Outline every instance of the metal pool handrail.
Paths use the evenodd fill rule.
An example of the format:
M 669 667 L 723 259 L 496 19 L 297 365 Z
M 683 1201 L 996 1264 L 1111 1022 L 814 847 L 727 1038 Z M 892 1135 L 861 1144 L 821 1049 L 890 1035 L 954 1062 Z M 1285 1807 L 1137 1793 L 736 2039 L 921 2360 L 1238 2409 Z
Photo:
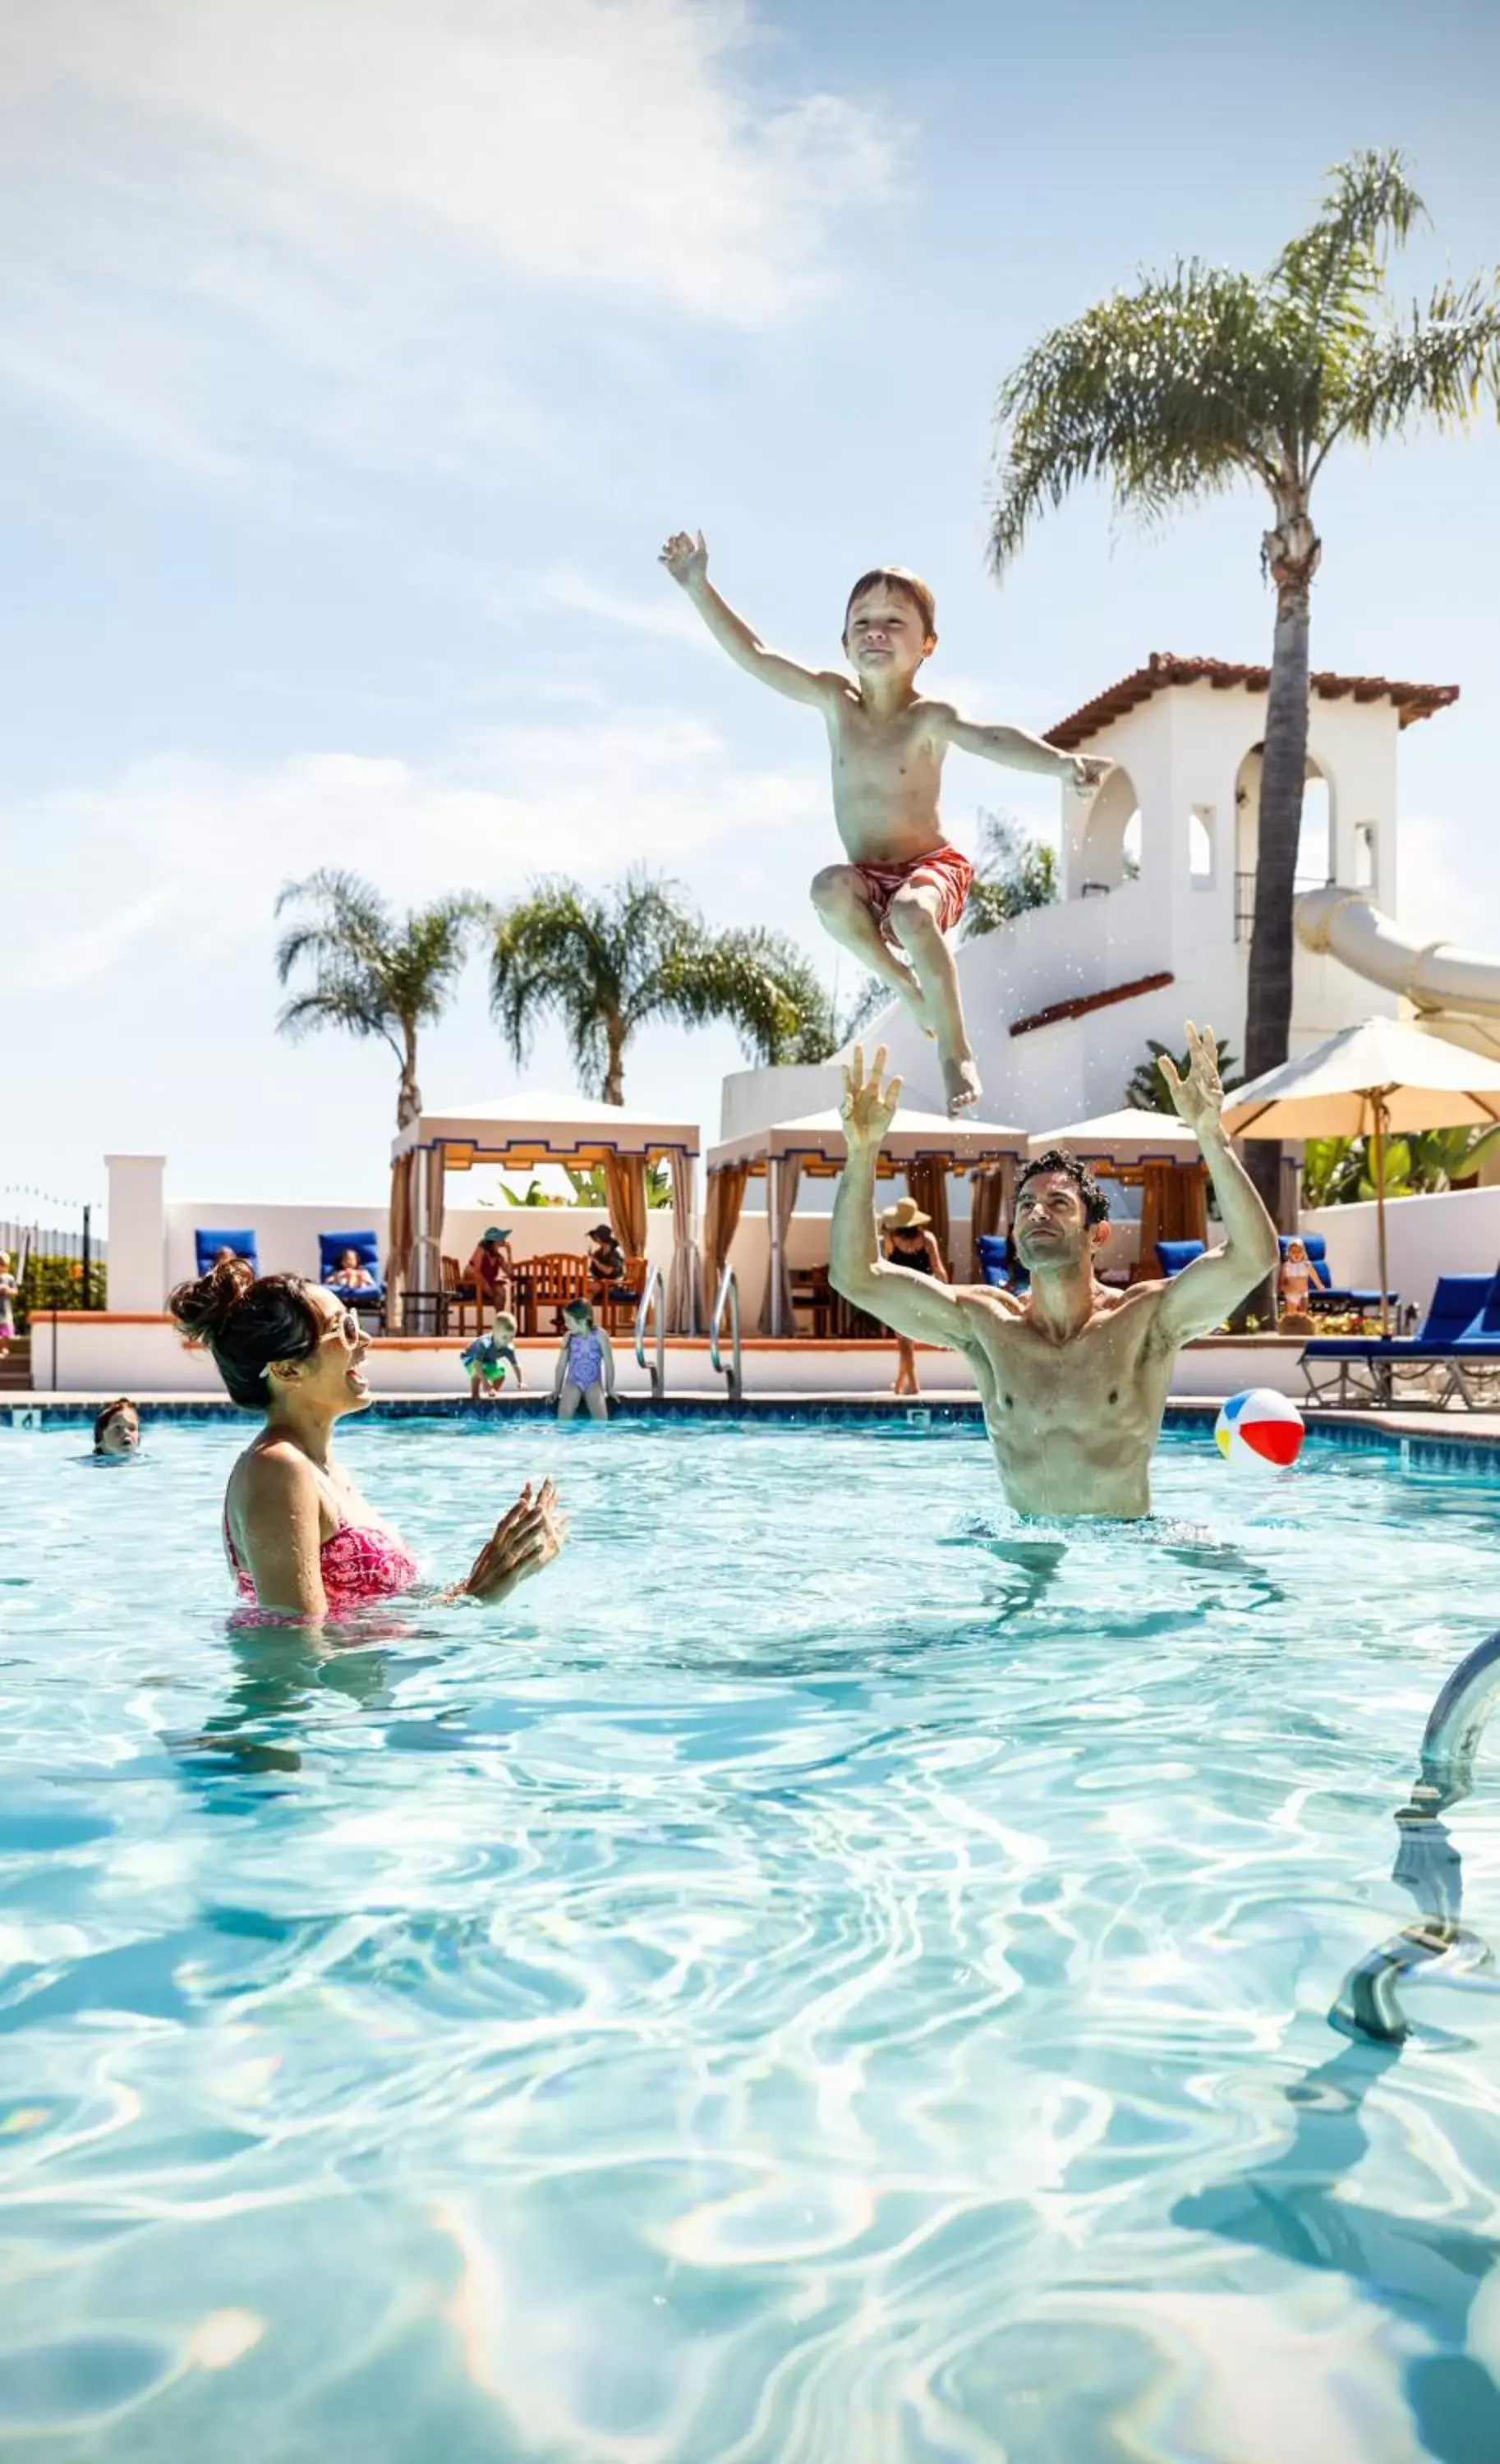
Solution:
M 710 1321 L 710 1358 L 714 1370 L 726 1377 L 728 1401 L 737 1407 L 743 1396 L 742 1361 L 738 1281 L 733 1265 L 726 1259 L 721 1273 Z M 727 1369 L 720 1355 L 719 1333 L 726 1304 L 729 1311 L 732 1342 L 731 1361 Z
M 634 1350 L 637 1365 L 650 1371 L 652 1401 L 659 1401 L 665 1394 L 665 1290 L 660 1267 L 653 1265 L 649 1269 L 636 1312 L 634 1330 Z M 648 1363 L 645 1348 L 647 1329 L 653 1302 L 655 1306 L 655 1361 Z
M 1469 1653 L 1451 1674 L 1436 1699 L 1423 1737 L 1420 1774 L 1407 1804 L 1395 1815 L 1401 1838 L 1392 1876 L 1416 1901 L 1420 1920 L 1376 1947 L 1349 1971 L 1330 2017 L 1335 2026 L 1378 2043 L 1401 2045 L 1410 2032 L 1397 1993 L 1401 1980 L 1416 1968 L 1443 1959 L 1454 1980 L 1492 1969 L 1492 1954 L 1483 1938 L 1462 1923 L 1462 1862 L 1441 1815 L 1471 1792 L 1475 1757 L 1487 1723 L 1500 1702 L 1500 1636 L 1498 1632 Z

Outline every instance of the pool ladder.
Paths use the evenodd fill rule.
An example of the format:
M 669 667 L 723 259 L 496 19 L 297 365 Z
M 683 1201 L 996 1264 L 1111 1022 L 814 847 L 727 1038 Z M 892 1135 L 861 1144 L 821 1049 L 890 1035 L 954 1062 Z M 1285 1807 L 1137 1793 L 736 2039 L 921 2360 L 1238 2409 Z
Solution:
M 1423 1739 L 1420 1774 L 1408 1802 L 1396 1815 L 1401 1842 L 1392 1876 L 1416 1901 L 1420 1920 L 1379 1945 L 1350 1970 L 1330 2018 L 1342 2031 L 1379 2044 L 1401 2045 L 1410 2032 L 1398 1993 L 1402 1979 L 1413 1970 L 1441 1959 L 1456 1981 L 1489 1976 L 1493 1957 L 1486 1941 L 1462 1922 L 1462 1862 L 1441 1816 L 1471 1792 L 1475 1758 L 1486 1726 L 1500 1701 L 1500 1636 L 1498 1632 L 1473 1650 L 1451 1674 L 1433 1705 Z
M 743 1383 L 739 1305 L 737 1276 L 733 1265 L 726 1259 L 721 1272 L 710 1322 L 710 1356 L 713 1369 L 726 1378 L 727 1399 L 731 1408 L 738 1408 L 743 1397 Z M 719 1336 L 727 1306 L 731 1333 L 731 1357 L 727 1367 L 721 1355 Z
M 665 1394 L 665 1289 L 660 1268 L 653 1265 L 649 1270 L 637 1308 L 634 1328 L 634 1350 L 637 1365 L 649 1371 L 652 1402 L 660 1401 Z M 649 1363 L 646 1353 L 647 1332 L 654 1303 L 655 1360 Z

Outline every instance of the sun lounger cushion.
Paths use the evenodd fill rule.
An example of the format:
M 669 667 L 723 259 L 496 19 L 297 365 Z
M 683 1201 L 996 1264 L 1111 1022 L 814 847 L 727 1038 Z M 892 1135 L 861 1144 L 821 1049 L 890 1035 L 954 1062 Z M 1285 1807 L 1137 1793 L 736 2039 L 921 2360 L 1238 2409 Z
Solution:
M 195 1229 L 194 1237 L 197 1272 L 201 1277 L 210 1271 L 219 1251 L 227 1247 L 237 1256 L 245 1258 L 255 1273 L 259 1272 L 256 1236 L 252 1229 Z
M 1205 1254 L 1205 1243 L 1196 1240 L 1178 1240 L 1174 1241 L 1159 1241 L 1155 1244 L 1157 1257 L 1162 1272 L 1168 1278 L 1174 1277 L 1196 1259 Z
M 1007 1261 L 1009 1243 L 1007 1236 L 980 1234 L 976 1240 L 982 1280 L 990 1287 L 1004 1287 L 1008 1285 Z

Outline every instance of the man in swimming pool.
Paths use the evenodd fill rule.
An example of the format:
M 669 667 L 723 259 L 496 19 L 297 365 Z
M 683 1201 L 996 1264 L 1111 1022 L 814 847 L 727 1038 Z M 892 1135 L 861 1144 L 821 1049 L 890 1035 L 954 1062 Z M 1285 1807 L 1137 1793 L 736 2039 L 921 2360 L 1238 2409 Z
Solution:
M 969 1359 L 977 1380 L 1003 1485 L 1011 1507 L 1026 1515 L 1138 1518 L 1151 1512 L 1149 1469 L 1168 1394 L 1175 1353 L 1191 1337 L 1207 1333 L 1278 1265 L 1277 1233 L 1221 1126 L 1222 1094 L 1212 1033 L 1189 1025 L 1187 1078 L 1161 1062 L 1179 1113 L 1196 1133 L 1211 1178 L 1225 1240 L 1168 1281 L 1140 1283 L 1120 1293 L 1097 1282 L 1092 1264 L 1107 1236 L 1107 1200 L 1078 1160 L 1054 1150 L 1029 1164 L 1017 1188 L 1012 1242 L 1031 1282 L 1024 1298 L 991 1287 L 949 1287 L 881 1260 L 874 1223 L 875 1162 L 899 1101 L 900 1080 L 883 1086 L 885 1050 L 878 1051 L 869 1076 L 856 1045 L 842 1108 L 849 1154 L 831 1219 L 830 1277 L 841 1295 L 910 1339 L 950 1348 Z

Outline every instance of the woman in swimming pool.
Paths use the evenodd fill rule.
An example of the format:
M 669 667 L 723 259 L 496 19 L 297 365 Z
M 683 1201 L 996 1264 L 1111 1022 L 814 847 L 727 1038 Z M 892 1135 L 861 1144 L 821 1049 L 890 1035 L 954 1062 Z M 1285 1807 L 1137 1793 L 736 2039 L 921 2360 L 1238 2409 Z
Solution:
M 223 1536 L 240 1595 L 268 1616 L 315 1622 L 405 1592 L 417 1581 L 417 1568 L 399 1538 L 379 1521 L 331 1450 L 333 1424 L 370 1400 L 363 1366 L 369 1347 L 356 1316 L 332 1293 L 290 1274 L 256 1277 L 243 1259 L 232 1258 L 171 1293 L 170 1310 L 180 1331 L 210 1349 L 233 1402 L 265 1415 L 265 1425 L 232 1467 L 225 1501 Z M 441 1596 L 496 1603 L 556 1556 L 566 1531 L 548 1481 L 535 1494 L 529 1483 L 463 1579 Z

